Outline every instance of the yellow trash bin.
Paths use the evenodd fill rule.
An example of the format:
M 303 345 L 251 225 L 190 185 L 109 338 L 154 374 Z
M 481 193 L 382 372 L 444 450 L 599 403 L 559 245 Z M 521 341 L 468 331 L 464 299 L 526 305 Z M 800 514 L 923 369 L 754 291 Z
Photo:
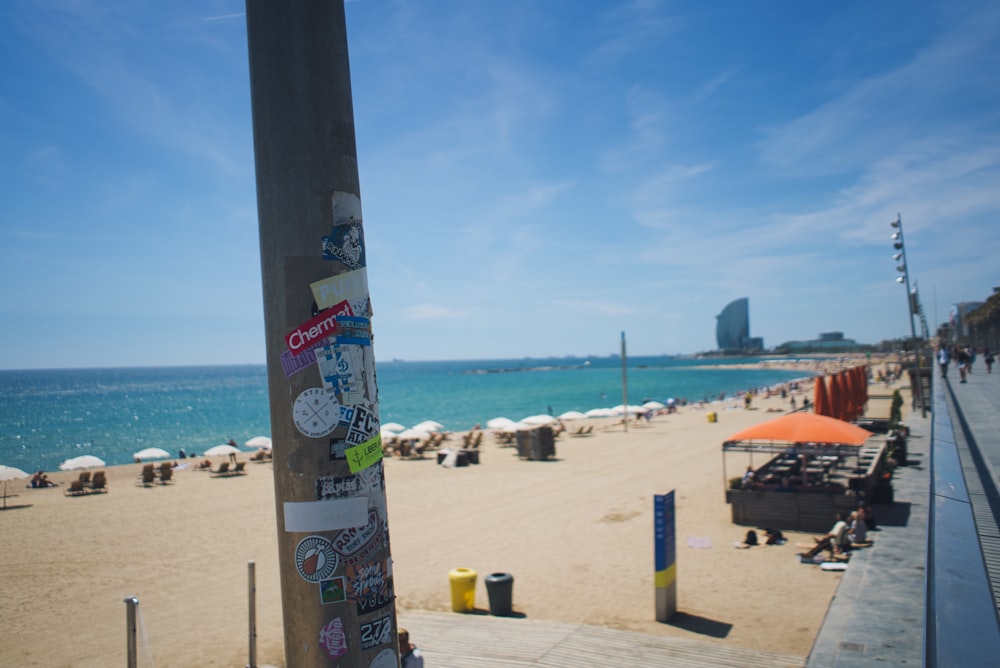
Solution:
M 711 412 L 707 413 L 707 419 L 709 423 L 713 423 L 717 422 L 717 413 L 715 412 Z
M 449 574 L 451 593 L 451 604 L 453 612 L 470 612 L 474 609 L 475 593 L 477 574 L 476 570 L 461 567 L 450 570 Z

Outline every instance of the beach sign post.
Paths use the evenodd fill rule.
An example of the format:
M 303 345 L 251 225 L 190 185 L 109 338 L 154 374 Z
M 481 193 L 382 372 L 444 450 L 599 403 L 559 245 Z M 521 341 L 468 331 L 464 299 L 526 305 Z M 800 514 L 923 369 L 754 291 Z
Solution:
M 626 336 L 624 329 L 621 333 L 621 346 L 622 380 L 622 392 L 623 400 L 622 402 L 624 415 L 623 422 L 625 432 L 628 432 L 628 423 L 629 413 L 628 406 L 627 371 Z
M 676 594 L 676 578 L 675 503 L 675 492 L 671 491 L 667 494 L 654 496 L 654 569 L 656 621 L 668 622 L 677 612 Z
M 371 323 L 345 13 L 343 0 L 300 0 L 293 2 L 246 0 L 246 16 L 261 258 L 273 467 L 284 636 L 285 665 L 299 667 L 386 668 L 399 666 L 398 640 Z

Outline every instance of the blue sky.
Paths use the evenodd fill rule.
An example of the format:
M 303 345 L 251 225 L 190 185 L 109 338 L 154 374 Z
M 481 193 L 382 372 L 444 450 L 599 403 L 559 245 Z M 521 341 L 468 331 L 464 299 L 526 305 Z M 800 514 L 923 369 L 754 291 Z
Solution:
M 888 222 L 902 213 L 910 269 L 931 323 L 945 321 L 951 303 L 985 299 L 1000 280 L 1000 6 L 990 2 L 658 2 L 357 0 L 346 5 L 369 281 L 377 359 L 454 359 L 613 353 L 626 330 L 631 354 L 691 353 L 714 348 L 715 317 L 732 298 L 749 297 L 752 333 L 771 345 L 832 330 L 866 343 L 909 334 L 905 290 L 896 283 Z M 0 171 L 0 368 L 77 367 L 265 362 L 244 6 L 238 1 L 11 0 L 0 7 Z

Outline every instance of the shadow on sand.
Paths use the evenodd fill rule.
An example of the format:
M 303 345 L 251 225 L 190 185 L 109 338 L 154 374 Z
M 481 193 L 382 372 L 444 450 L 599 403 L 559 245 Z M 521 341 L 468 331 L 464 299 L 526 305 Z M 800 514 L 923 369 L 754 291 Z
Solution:
M 726 638 L 732 629 L 732 624 L 721 622 L 696 615 L 679 612 L 666 624 L 695 633 L 716 638 Z

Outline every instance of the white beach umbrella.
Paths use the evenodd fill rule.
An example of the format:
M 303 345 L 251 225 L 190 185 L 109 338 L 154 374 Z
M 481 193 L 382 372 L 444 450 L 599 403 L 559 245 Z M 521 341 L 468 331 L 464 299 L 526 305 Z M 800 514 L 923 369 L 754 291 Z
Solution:
M 436 432 L 441 430 L 445 427 L 441 423 L 431 420 L 425 420 L 413 426 L 412 429 L 427 432 Z
M 502 430 L 515 424 L 514 421 L 506 417 L 497 417 L 486 421 L 487 428 L 497 430 Z
M 522 423 L 526 423 L 532 425 L 542 425 L 549 424 L 556 421 L 556 418 L 550 415 L 544 414 L 539 414 L 526 417 L 521 420 Z
M 598 418 L 603 417 L 612 417 L 618 414 L 612 409 L 606 408 L 597 408 L 586 411 L 585 415 L 588 417 L 594 417 Z
M 265 436 L 256 436 L 251 438 L 244 443 L 245 447 L 259 449 L 268 450 L 272 449 L 272 438 Z
M 207 457 L 226 456 L 233 454 L 238 454 L 241 452 L 238 448 L 228 444 L 222 444 L 211 447 L 202 454 Z
M 614 413 L 618 415 L 629 414 L 642 414 L 647 412 L 647 410 L 641 406 L 633 405 L 623 406 L 625 405 L 618 405 L 613 408 Z
M 168 458 L 172 455 L 162 448 L 152 447 L 133 453 L 133 458 L 142 461 L 152 459 L 161 459 Z
M 4 465 L 0 465 L 0 481 L 5 481 L 17 479 L 26 478 L 30 476 L 30 474 L 18 468 Z
M 104 460 L 92 455 L 84 455 L 68 459 L 59 465 L 59 470 L 66 471 L 81 469 L 101 467 L 106 465 Z
M 426 438 L 430 433 L 429 431 L 412 428 L 399 433 L 396 436 L 399 441 L 419 440 Z
M 407 428 L 405 426 L 399 423 L 393 422 L 381 425 L 381 429 L 386 431 L 397 432 L 403 431 Z
M 579 411 L 568 411 L 559 415 L 557 419 L 564 420 L 568 420 L 585 419 L 587 416 L 583 413 Z
M 30 477 L 28 473 L 18 468 L 0 465 L 0 480 L 4 481 L 3 507 L 6 508 L 7 490 L 7 481 L 12 480 Z
M 385 427 L 380 427 L 380 435 L 382 440 L 388 443 L 391 443 L 397 440 L 398 436 L 397 432 L 393 430 L 386 429 Z
M 666 408 L 666 406 L 660 402 L 656 401 L 648 401 L 643 404 L 642 407 L 651 410 L 660 410 Z

